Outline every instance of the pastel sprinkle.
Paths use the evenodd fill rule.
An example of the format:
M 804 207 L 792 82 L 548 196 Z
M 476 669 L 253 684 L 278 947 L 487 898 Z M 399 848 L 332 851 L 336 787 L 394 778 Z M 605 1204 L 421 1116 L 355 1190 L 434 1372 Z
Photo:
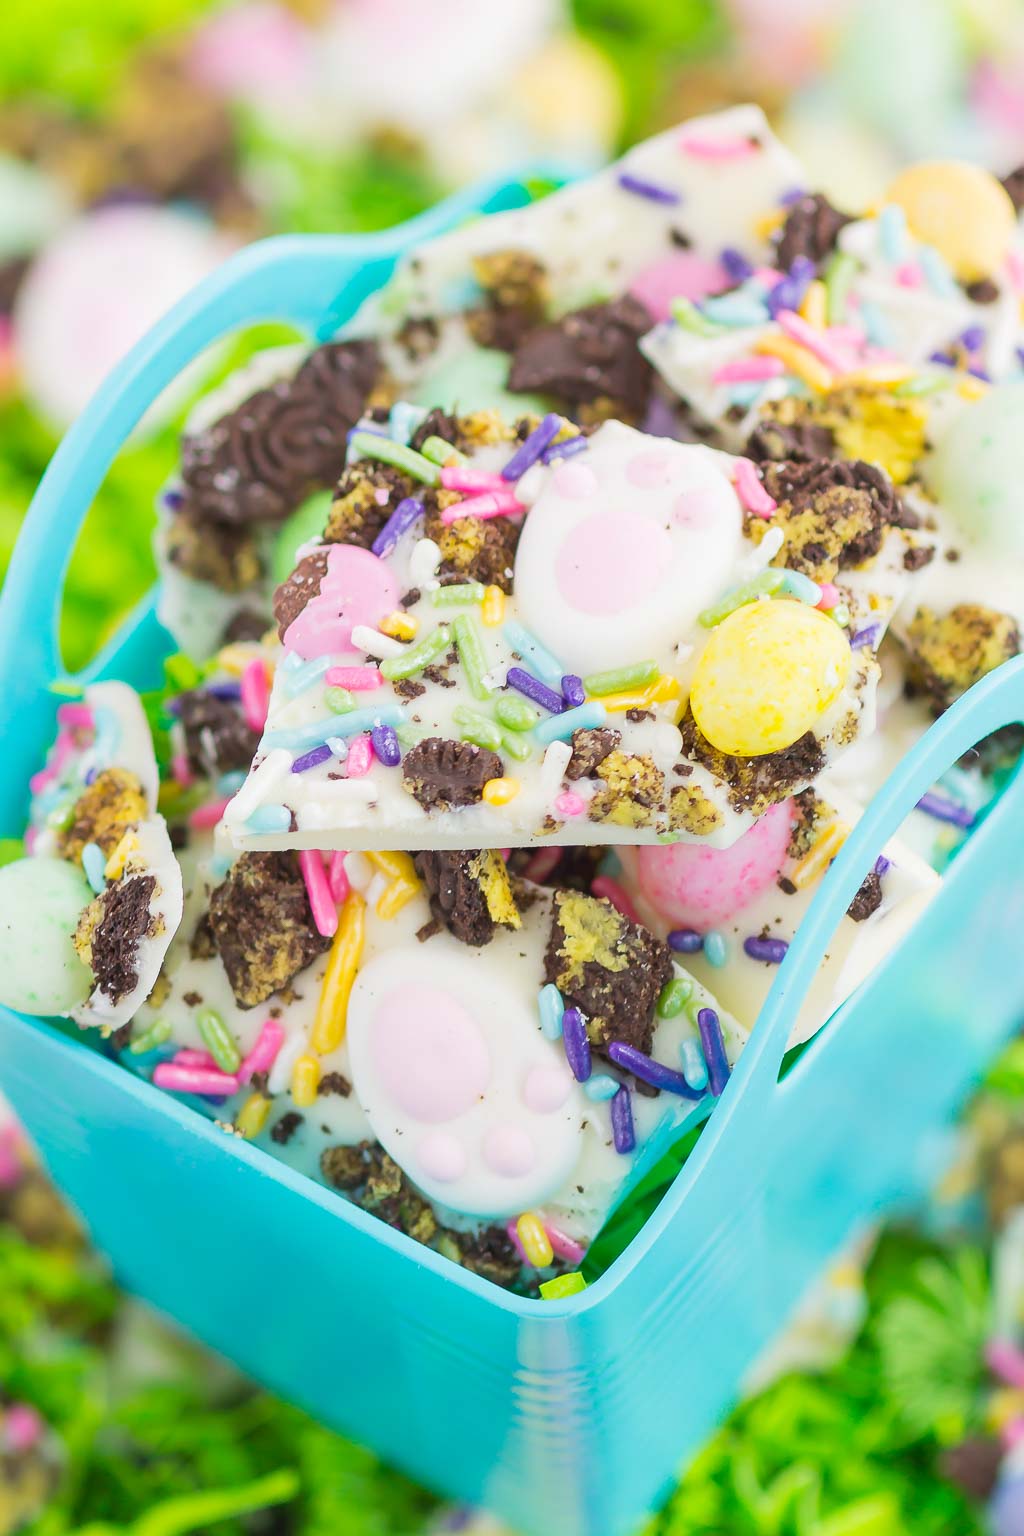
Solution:
M 930 790 L 917 803 L 917 808 L 933 818 L 966 829 L 973 827 L 976 817 L 969 809 Z
M 711 321 L 690 301 L 683 298 L 676 298 L 671 301 L 670 310 L 673 321 L 682 329 L 706 339 L 711 339 L 722 335 L 722 326 Z
M 502 734 L 497 725 L 485 715 L 468 706 L 460 705 L 453 710 L 453 720 L 459 728 L 461 738 L 487 750 L 496 751 L 502 746 Z
M 546 1300 L 558 1300 L 565 1299 L 586 1290 L 586 1281 L 580 1272 L 569 1272 L 540 1283 L 539 1288 L 540 1295 Z
M 293 1102 L 297 1108 L 309 1108 L 315 1103 L 321 1075 L 321 1067 L 317 1058 L 309 1054 L 302 1054 L 296 1060 L 292 1068 L 291 1091 Z
M 504 625 L 503 634 L 511 649 L 530 665 L 533 671 L 548 684 L 556 689 L 560 689 L 564 670 L 556 659 L 532 634 L 516 621 L 509 621 Z
M 375 690 L 383 685 L 384 678 L 379 668 L 372 666 L 334 666 L 325 673 L 325 683 L 329 686 L 354 692 Z
M 383 723 L 372 726 L 370 737 L 375 754 L 379 761 L 387 767 L 396 767 L 401 762 L 401 749 L 394 728 L 388 724 Z
M 635 1150 L 636 1140 L 632 1113 L 631 1096 L 628 1088 L 623 1084 L 611 1101 L 611 1121 L 614 1147 L 618 1153 L 625 1155 Z
M 595 1074 L 588 1079 L 584 1086 L 584 1092 L 589 1099 L 595 1102 L 605 1102 L 612 1099 L 618 1092 L 621 1086 L 619 1081 L 607 1074 Z
M 563 820 L 570 820 L 575 819 L 585 814 L 587 809 L 587 803 L 582 797 L 571 791 L 564 791 L 557 795 L 552 803 L 552 809 L 555 815 Z
M 704 935 L 704 953 L 708 963 L 716 968 L 720 968 L 725 965 L 728 953 L 727 942 L 722 934 L 716 930 L 712 930 Z
M 437 588 L 430 594 L 432 604 L 439 607 L 478 604 L 483 601 L 486 590 L 481 583 L 473 581 L 451 583 Z
M 360 456 L 387 463 L 407 473 L 424 484 L 435 486 L 440 482 L 440 471 L 438 466 L 422 455 L 405 445 L 363 430 L 358 430 L 349 437 L 349 447 Z
M 400 501 L 373 541 L 371 547 L 372 553 L 382 558 L 392 553 L 401 538 L 424 513 L 424 503 L 419 498 L 407 497 Z
M 228 798 L 220 798 L 198 807 L 190 813 L 188 818 L 189 826 L 195 830 L 208 830 L 216 826 L 220 821 L 229 802 Z
M 441 484 L 444 488 L 462 493 L 495 492 L 508 493 L 508 484 L 499 474 L 483 471 L 460 465 L 443 467 L 440 476 Z
M 504 621 L 506 602 L 504 593 L 499 586 L 493 584 L 486 586 L 481 609 L 481 619 L 486 627 L 496 627 Z
M 826 298 L 827 319 L 830 325 L 841 324 L 846 318 L 849 293 L 858 269 L 856 259 L 847 253 L 836 250 L 830 259 L 824 275 Z
M 467 457 L 456 447 L 437 435 L 429 435 L 423 443 L 420 450 L 424 456 L 432 462 L 441 466 L 463 465 L 468 463 Z
M 717 368 L 712 375 L 712 382 L 716 385 L 752 382 L 763 382 L 780 376 L 785 373 L 785 366 L 780 359 L 768 356 L 756 355 L 751 357 L 738 359 L 724 364 Z
M 764 325 L 769 317 L 764 303 L 754 293 L 737 290 L 731 293 L 709 297 L 703 301 L 702 311 L 705 316 L 719 325 L 734 328 L 760 327 Z
M 738 458 L 734 467 L 733 480 L 737 495 L 745 509 L 754 515 L 766 518 L 771 516 L 777 509 L 777 503 L 766 491 L 752 461 L 745 458 Z
M 355 708 L 355 702 L 350 691 L 341 687 L 332 685 L 326 687 L 324 696 L 326 705 L 334 714 L 346 714 Z
M 707 1068 L 710 1091 L 716 1097 L 720 1095 L 726 1086 L 731 1072 L 725 1050 L 718 1014 L 712 1008 L 702 1008 L 698 1011 L 697 1020 L 705 1060 Z
M 585 701 L 586 695 L 582 679 L 574 674 L 567 674 L 562 677 L 561 688 L 563 698 L 569 707 L 580 707 Z
M 380 705 L 374 708 L 357 709 L 345 714 L 312 722 L 307 726 L 266 732 L 261 745 L 264 752 L 280 748 L 297 751 L 325 743 L 329 737 L 337 736 L 342 739 L 353 737 L 371 729 L 374 724 L 384 723 L 396 726 L 405 722 L 405 711 L 400 705 Z
M 955 299 L 960 297 L 960 290 L 946 262 L 935 247 L 928 245 L 921 245 L 918 252 L 918 259 L 928 285 L 935 293 L 944 298 Z
M 783 573 L 783 581 L 781 590 L 791 597 L 815 607 L 819 606 L 822 593 L 821 587 L 805 574 L 798 571 L 786 569 Z
M 657 660 L 646 660 L 634 664 L 587 675 L 582 680 L 587 694 L 600 696 L 610 694 L 637 687 L 642 687 L 654 681 L 660 675 L 660 668 Z
M 683 928 L 670 931 L 667 936 L 667 943 L 675 952 L 691 954 L 700 952 L 704 945 L 704 936 L 697 931 L 689 928 Z
M 679 142 L 680 151 L 694 158 L 710 160 L 730 160 L 748 157 L 758 152 L 761 148 L 759 141 L 749 138 L 727 139 L 709 139 L 687 134 Z
M 591 1076 L 591 1048 L 585 1022 L 579 1010 L 573 1006 L 564 1009 L 562 1017 L 562 1037 L 567 1061 L 572 1072 L 577 1081 L 584 1082 Z
M 539 722 L 533 729 L 534 738 L 543 745 L 557 741 L 567 741 L 576 729 L 588 729 L 604 724 L 607 718 L 607 713 L 603 705 L 595 699 L 577 708 L 567 710 Z
M 328 870 L 328 881 L 332 898 L 339 906 L 349 894 L 350 885 L 345 866 L 346 852 L 342 850 L 337 850 L 332 853 Z
M 563 428 L 563 418 L 556 413 L 549 413 L 527 437 L 513 454 L 501 471 L 501 478 L 507 482 L 513 482 L 519 479 L 540 457 Z
M 237 1091 L 237 1082 L 234 1076 L 210 1069 L 182 1067 L 169 1062 L 161 1062 L 154 1069 L 152 1080 L 155 1086 L 166 1091 L 213 1097 L 229 1097 Z
M 241 1063 L 241 1056 L 238 1046 L 221 1015 L 213 1008 L 203 1008 L 196 1014 L 196 1023 L 201 1039 L 220 1070 L 228 1074 L 237 1074 Z
M 840 593 L 838 587 L 831 582 L 825 582 L 820 585 L 820 597 L 817 606 L 824 611 L 832 611 L 840 601 Z
M 348 755 L 346 760 L 347 778 L 363 778 L 371 769 L 374 758 L 374 753 L 372 740 L 368 734 L 360 734 L 350 743 Z
M 532 747 L 530 739 L 522 733 L 504 728 L 501 733 L 502 749 L 516 761 L 525 762 L 532 756 Z
M 284 691 L 289 698 L 293 698 L 304 692 L 322 679 L 331 666 L 330 656 L 320 656 L 297 666 L 283 666 L 281 670 L 282 684 Z
M 251 1049 L 243 1059 L 238 1075 L 239 1085 L 246 1085 L 256 1073 L 270 1072 L 284 1043 L 285 1033 L 283 1026 L 273 1019 L 267 1019 L 262 1026 L 260 1033 Z
M 400 656 L 387 658 L 381 664 L 380 671 L 387 680 L 394 681 L 405 679 L 422 670 L 449 648 L 452 632 L 443 624 L 413 645 L 404 650 Z
M 314 747 L 305 753 L 296 757 L 292 764 L 291 771 L 296 774 L 306 771 L 327 761 L 332 757 L 332 752 L 330 747 L 325 743 Z
M 689 978 L 677 976 L 665 984 L 659 996 L 656 1011 L 659 1018 L 676 1018 L 683 1010 L 693 993 L 693 983 Z
M 749 936 L 744 940 L 743 949 L 747 956 L 755 960 L 771 964 L 780 964 L 785 957 L 788 949 L 788 943 L 782 939 L 756 936 Z
M 733 612 L 749 603 L 771 595 L 783 589 L 788 573 L 783 569 L 771 567 L 760 572 L 748 581 L 726 592 L 718 603 L 698 614 L 698 621 L 703 628 L 714 628 Z
M 270 693 L 265 662 L 262 657 L 254 657 L 243 670 L 240 679 L 240 693 L 242 708 L 246 723 L 250 730 L 261 733 L 265 727 L 269 706 Z
M 691 1037 L 682 1042 L 680 1049 L 684 1076 L 694 1091 L 702 1092 L 707 1088 L 708 1082 L 707 1066 L 699 1042 Z
M 481 791 L 483 800 L 489 804 L 499 806 L 509 803 L 520 791 L 520 781 L 513 777 L 503 776 L 486 781 Z
M 265 1128 L 271 1109 L 271 1099 L 265 1094 L 257 1092 L 251 1095 L 235 1116 L 234 1128 L 245 1140 L 254 1140 Z
M 561 693 L 557 693 L 524 669 L 514 666 L 509 668 L 506 677 L 506 684 L 545 709 L 555 716 L 564 710 L 564 701 Z
M 838 373 L 844 372 L 846 365 L 845 358 L 829 339 L 825 333 L 817 330 L 799 315 L 790 310 L 783 309 L 776 316 L 777 322 L 786 334 L 803 346 L 821 361 L 825 366 Z
M 539 717 L 536 710 L 523 700 L 506 694 L 499 697 L 495 707 L 495 715 L 500 724 L 510 730 L 517 732 L 527 731 L 536 723 Z
M 649 1085 L 685 1098 L 696 1099 L 702 1096 L 692 1089 L 681 1072 L 677 1072 L 661 1063 L 657 1062 L 634 1046 L 616 1041 L 609 1044 L 607 1054 L 614 1063 Z
M 494 690 L 486 679 L 487 664 L 480 635 L 472 619 L 468 614 L 460 613 L 453 621 L 452 630 L 461 663 L 472 693 L 479 700 L 489 700 Z
M 105 869 L 106 858 L 98 844 L 94 842 L 89 842 L 83 847 L 81 855 L 82 866 L 87 879 L 93 892 L 99 894 L 106 889 Z
M 624 190 L 654 202 L 666 205 L 678 205 L 682 200 L 680 194 L 672 189 L 640 177 L 630 172 L 624 171 L 619 173 L 617 180 L 619 185 Z
M 548 464 L 560 458 L 571 457 L 586 449 L 588 445 L 588 439 L 583 434 L 560 439 L 551 444 L 541 455 L 541 462 Z
M 637 924 L 639 919 L 636 909 L 622 885 L 610 875 L 598 874 L 591 882 L 591 895 L 609 901 L 614 908 L 631 923 Z
M 337 908 L 331 891 L 321 853 L 315 850 L 301 850 L 298 855 L 299 865 L 303 878 L 315 927 L 323 937 L 332 937 L 336 931 L 338 922 Z
M 554 1256 L 551 1242 L 540 1218 L 535 1212 L 527 1212 L 520 1216 L 516 1224 L 517 1235 L 528 1262 L 535 1268 L 545 1268 L 551 1265 Z
M 549 1221 L 545 1221 L 545 1228 L 555 1255 L 567 1262 L 578 1264 L 582 1262 L 586 1253 L 586 1246 Z
M 255 834 L 277 834 L 290 830 L 292 812 L 284 804 L 276 803 L 257 807 L 245 821 L 246 830 Z
M 338 1048 L 344 1038 L 349 998 L 361 958 L 365 936 L 365 901 L 357 892 L 350 891 L 342 906 L 336 931 L 329 956 L 310 1038 L 313 1049 L 322 1055 L 328 1054 Z
M 878 230 L 880 247 L 885 260 L 894 266 L 905 259 L 907 248 L 907 224 L 904 209 L 898 203 L 889 203 L 884 206 L 878 217 Z
M 130 1053 L 134 1055 L 142 1055 L 147 1054 L 165 1044 L 171 1039 L 172 1027 L 170 1020 L 165 1018 L 159 1018 L 147 1030 L 132 1040 L 129 1046 Z
M 411 641 L 416 635 L 418 628 L 418 620 L 415 616 L 399 609 L 380 621 L 380 632 L 387 637 L 405 642 Z
M 538 996 L 538 1007 L 541 1031 L 545 1038 L 552 1040 L 561 1038 L 564 1007 L 564 1001 L 558 988 L 551 982 L 540 989 Z
M 389 413 L 388 427 L 389 435 L 401 442 L 408 443 L 420 426 L 428 413 L 425 408 L 414 405 L 407 401 L 399 400 L 393 404 Z
M 447 526 L 471 517 L 487 519 L 508 515 L 514 515 L 525 511 L 525 505 L 508 489 L 497 492 L 488 491 L 465 499 L 444 509 L 441 513 L 441 522 Z

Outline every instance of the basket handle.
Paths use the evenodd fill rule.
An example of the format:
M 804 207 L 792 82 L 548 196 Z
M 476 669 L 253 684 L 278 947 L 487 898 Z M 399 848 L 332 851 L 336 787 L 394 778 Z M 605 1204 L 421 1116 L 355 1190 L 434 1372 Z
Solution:
M 811 904 L 781 965 L 723 1098 L 720 1111 L 728 1119 L 742 1097 L 768 1098 L 775 1092 L 793 1018 L 798 1014 L 834 933 L 880 848 L 894 835 L 915 805 L 947 769 L 984 737 L 1005 726 L 1024 723 L 1024 655 L 1005 663 L 976 684 L 930 727 L 874 797 L 841 848 Z
M 5 676 L 32 690 L 63 674 L 58 637 L 58 622 L 65 575 L 78 530 L 118 451 L 151 404 L 194 357 L 230 331 L 261 320 L 292 322 L 318 339 L 328 338 L 388 276 L 399 255 L 414 243 L 440 234 L 468 216 L 521 206 L 529 197 L 525 175 L 496 178 L 466 189 L 404 224 L 375 235 L 282 236 L 256 242 L 230 258 L 173 307 L 115 367 L 60 444 L 37 489 L 17 543 L 0 600 L 0 658 Z M 528 174 L 560 181 L 568 178 L 558 167 L 534 167 Z

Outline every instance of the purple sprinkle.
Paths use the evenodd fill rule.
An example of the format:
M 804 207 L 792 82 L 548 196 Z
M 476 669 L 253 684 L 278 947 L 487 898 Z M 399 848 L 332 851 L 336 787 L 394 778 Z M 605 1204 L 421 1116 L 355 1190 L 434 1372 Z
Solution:
M 935 351 L 928 356 L 928 361 L 938 365 L 951 367 L 956 365 L 956 359 L 951 353 L 940 351 Z
M 684 928 L 671 931 L 667 937 L 667 942 L 672 949 L 678 952 L 690 954 L 697 953 L 703 948 L 704 936 L 694 929 Z
M 386 438 L 390 437 L 388 430 L 378 425 L 373 425 L 367 424 L 361 425 L 357 425 L 349 430 L 346 435 L 346 443 L 350 443 L 355 435 L 362 434 L 375 435 L 379 437 Z
M 764 938 L 756 936 L 750 936 L 744 940 L 744 952 L 752 959 L 772 964 L 780 964 L 785 957 L 788 949 L 788 942 L 777 938 Z
M 180 509 L 185 503 L 185 498 L 183 493 L 177 490 L 169 489 L 163 493 L 162 500 L 164 506 L 169 510 L 176 511 Z
M 371 548 L 373 554 L 382 558 L 390 554 L 397 544 L 399 539 L 424 512 L 424 503 L 413 496 L 401 500 L 372 543 Z
M 876 624 L 872 624 L 854 632 L 850 637 L 849 643 L 852 649 L 859 649 L 876 645 L 880 626 Z
M 580 1082 L 586 1082 L 591 1075 L 591 1049 L 585 1023 L 579 1009 L 570 1007 L 564 1010 L 562 1018 L 562 1035 L 566 1058 L 576 1080 Z
M 971 365 L 966 370 L 967 374 L 987 383 L 991 383 L 991 375 L 987 370 L 979 365 Z
M 623 189 L 656 202 L 668 205 L 678 205 L 682 200 L 679 194 L 671 189 L 624 171 L 618 174 L 618 183 Z
M 636 1144 L 630 1092 L 624 1084 L 611 1099 L 611 1122 L 614 1145 L 617 1152 L 627 1154 L 634 1150 Z
M 975 324 L 966 328 L 962 333 L 960 339 L 962 345 L 970 351 L 978 350 L 984 345 L 986 333 L 984 327 L 979 324 Z
M 100 770 L 94 765 L 88 768 L 84 776 L 84 782 L 86 786 L 91 786 L 94 782 Z
M 1017 346 L 1016 350 L 1016 354 L 1018 362 L 1024 368 L 1024 347 Z
M 789 207 L 798 202 L 806 195 L 805 189 L 798 187 L 792 187 L 784 192 L 779 199 L 780 206 Z
M 291 772 L 296 773 L 303 772 L 329 760 L 333 755 L 330 747 L 325 744 L 321 744 L 293 760 Z
M 781 310 L 797 311 L 815 274 L 815 265 L 808 258 L 799 256 L 794 259 L 788 275 L 782 279 L 768 292 L 765 301 L 766 307 L 774 320 Z
M 561 713 L 564 708 L 563 698 L 526 670 L 519 667 L 510 667 L 507 673 L 506 684 L 544 708 L 552 714 Z
M 387 724 L 375 724 L 371 729 L 371 739 L 375 755 L 385 766 L 392 767 L 397 766 L 401 760 L 401 751 L 399 742 L 394 728 Z
M 541 455 L 541 462 L 548 464 L 557 459 L 574 456 L 588 446 L 588 437 L 581 435 L 576 437 L 564 439 L 547 447 Z
M 933 792 L 927 792 L 917 803 L 917 808 L 926 814 L 938 820 L 966 829 L 973 827 L 975 823 L 975 816 L 969 809 Z
M 891 866 L 891 862 L 885 855 L 879 855 L 875 863 L 873 871 L 876 876 L 880 878 L 887 873 Z
M 732 247 L 722 248 L 719 259 L 728 276 L 736 283 L 741 283 L 753 275 L 754 267 L 741 252 Z
M 585 691 L 580 676 L 573 674 L 567 674 L 562 677 L 561 684 L 563 697 L 567 706 L 573 708 L 582 706 L 586 700 Z
M 649 1085 L 692 1100 L 698 1100 L 703 1097 L 703 1091 L 693 1090 L 683 1074 L 655 1061 L 637 1048 L 626 1043 L 616 1041 L 609 1044 L 607 1054 L 614 1063 Z
M 544 450 L 550 446 L 553 440 L 562 429 L 563 418 L 555 413 L 549 413 L 527 437 L 501 471 L 501 478 L 508 482 L 516 481 L 540 458 Z
M 698 1011 L 697 1020 L 704 1055 L 707 1066 L 710 1092 L 717 1097 L 722 1093 L 729 1079 L 731 1071 L 726 1054 L 718 1014 L 712 1008 L 703 1008 Z
M 241 695 L 241 687 L 239 682 L 208 683 L 201 691 L 212 697 L 220 700 L 231 701 L 239 700 Z

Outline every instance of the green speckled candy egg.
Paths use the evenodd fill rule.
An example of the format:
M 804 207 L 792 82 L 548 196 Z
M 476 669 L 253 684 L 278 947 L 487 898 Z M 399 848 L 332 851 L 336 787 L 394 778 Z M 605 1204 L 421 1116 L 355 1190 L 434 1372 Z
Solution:
M 1024 494 L 1022 490 L 1021 449 L 1024 438 L 1024 384 L 1014 383 L 993 387 L 987 394 L 962 411 L 942 438 L 924 468 L 925 483 L 955 521 L 966 540 L 996 556 L 1024 557 Z
M 34 1015 L 62 1014 L 86 1000 L 92 987 L 92 975 L 73 949 L 72 936 L 82 911 L 94 896 L 81 870 L 60 858 L 23 858 L 0 868 L 0 1004 Z
M 438 406 L 449 411 L 457 409 L 463 412 L 489 408 L 498 410 L 510 423 L 527 411 L 543 415 L 550 407 L 542 397 L 530 394 L 509 392 L 506 388 L 510 359 L 507 353 L 478 347 L 471 347 L 460 351 L 448 361 L 430 373 L 423 384 L 411 397 L 415 403 L 428 407 Z

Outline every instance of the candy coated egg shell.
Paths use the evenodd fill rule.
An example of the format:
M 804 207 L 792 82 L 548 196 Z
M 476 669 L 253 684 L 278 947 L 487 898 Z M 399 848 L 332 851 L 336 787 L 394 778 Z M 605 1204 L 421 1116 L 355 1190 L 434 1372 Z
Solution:
M 910 229 L 916 238 L 937 248 L 957 277 L 967 283 L 996 273 L 1005 259 L 1016 229 L 1016 216 L 1011 199 L 996 178 L 983 169 L 964 162 L 940 161 L 916 164 L 901 172 L 887 189 L 886 201 L 903 207 Z
M 637 877 L 644 896 L 665 920 L 677 927 L 693 927 L 703 932 L 725 921 L 774 885 L 786 856 L 792 823 L 792 807 L 788 801 L 774 805 L 730 848 L 716 849 L 693 843 L 643 847 L 635 851 Z
M 64 860 L 39 857 L 17 860 L 0 869 L 0 1003 L 21 1012 L 45 1016 L 65 1013 L 84 1002 L 92 986 L 92 976 L 73 948 L 72 937 L 82 912 L 93 898 L 90 886 L 79 868 Z
M 991 388 L 982 398 L 965 406 L 939 441 L 933 454 L 924 463 L 924 477 L 927 485 L 967 539 L 995 555 L 1024 557 L 1024 521 L 1020 509 L 1020 446 L 1024 430 L 1024 384 L 1010 383 Z

